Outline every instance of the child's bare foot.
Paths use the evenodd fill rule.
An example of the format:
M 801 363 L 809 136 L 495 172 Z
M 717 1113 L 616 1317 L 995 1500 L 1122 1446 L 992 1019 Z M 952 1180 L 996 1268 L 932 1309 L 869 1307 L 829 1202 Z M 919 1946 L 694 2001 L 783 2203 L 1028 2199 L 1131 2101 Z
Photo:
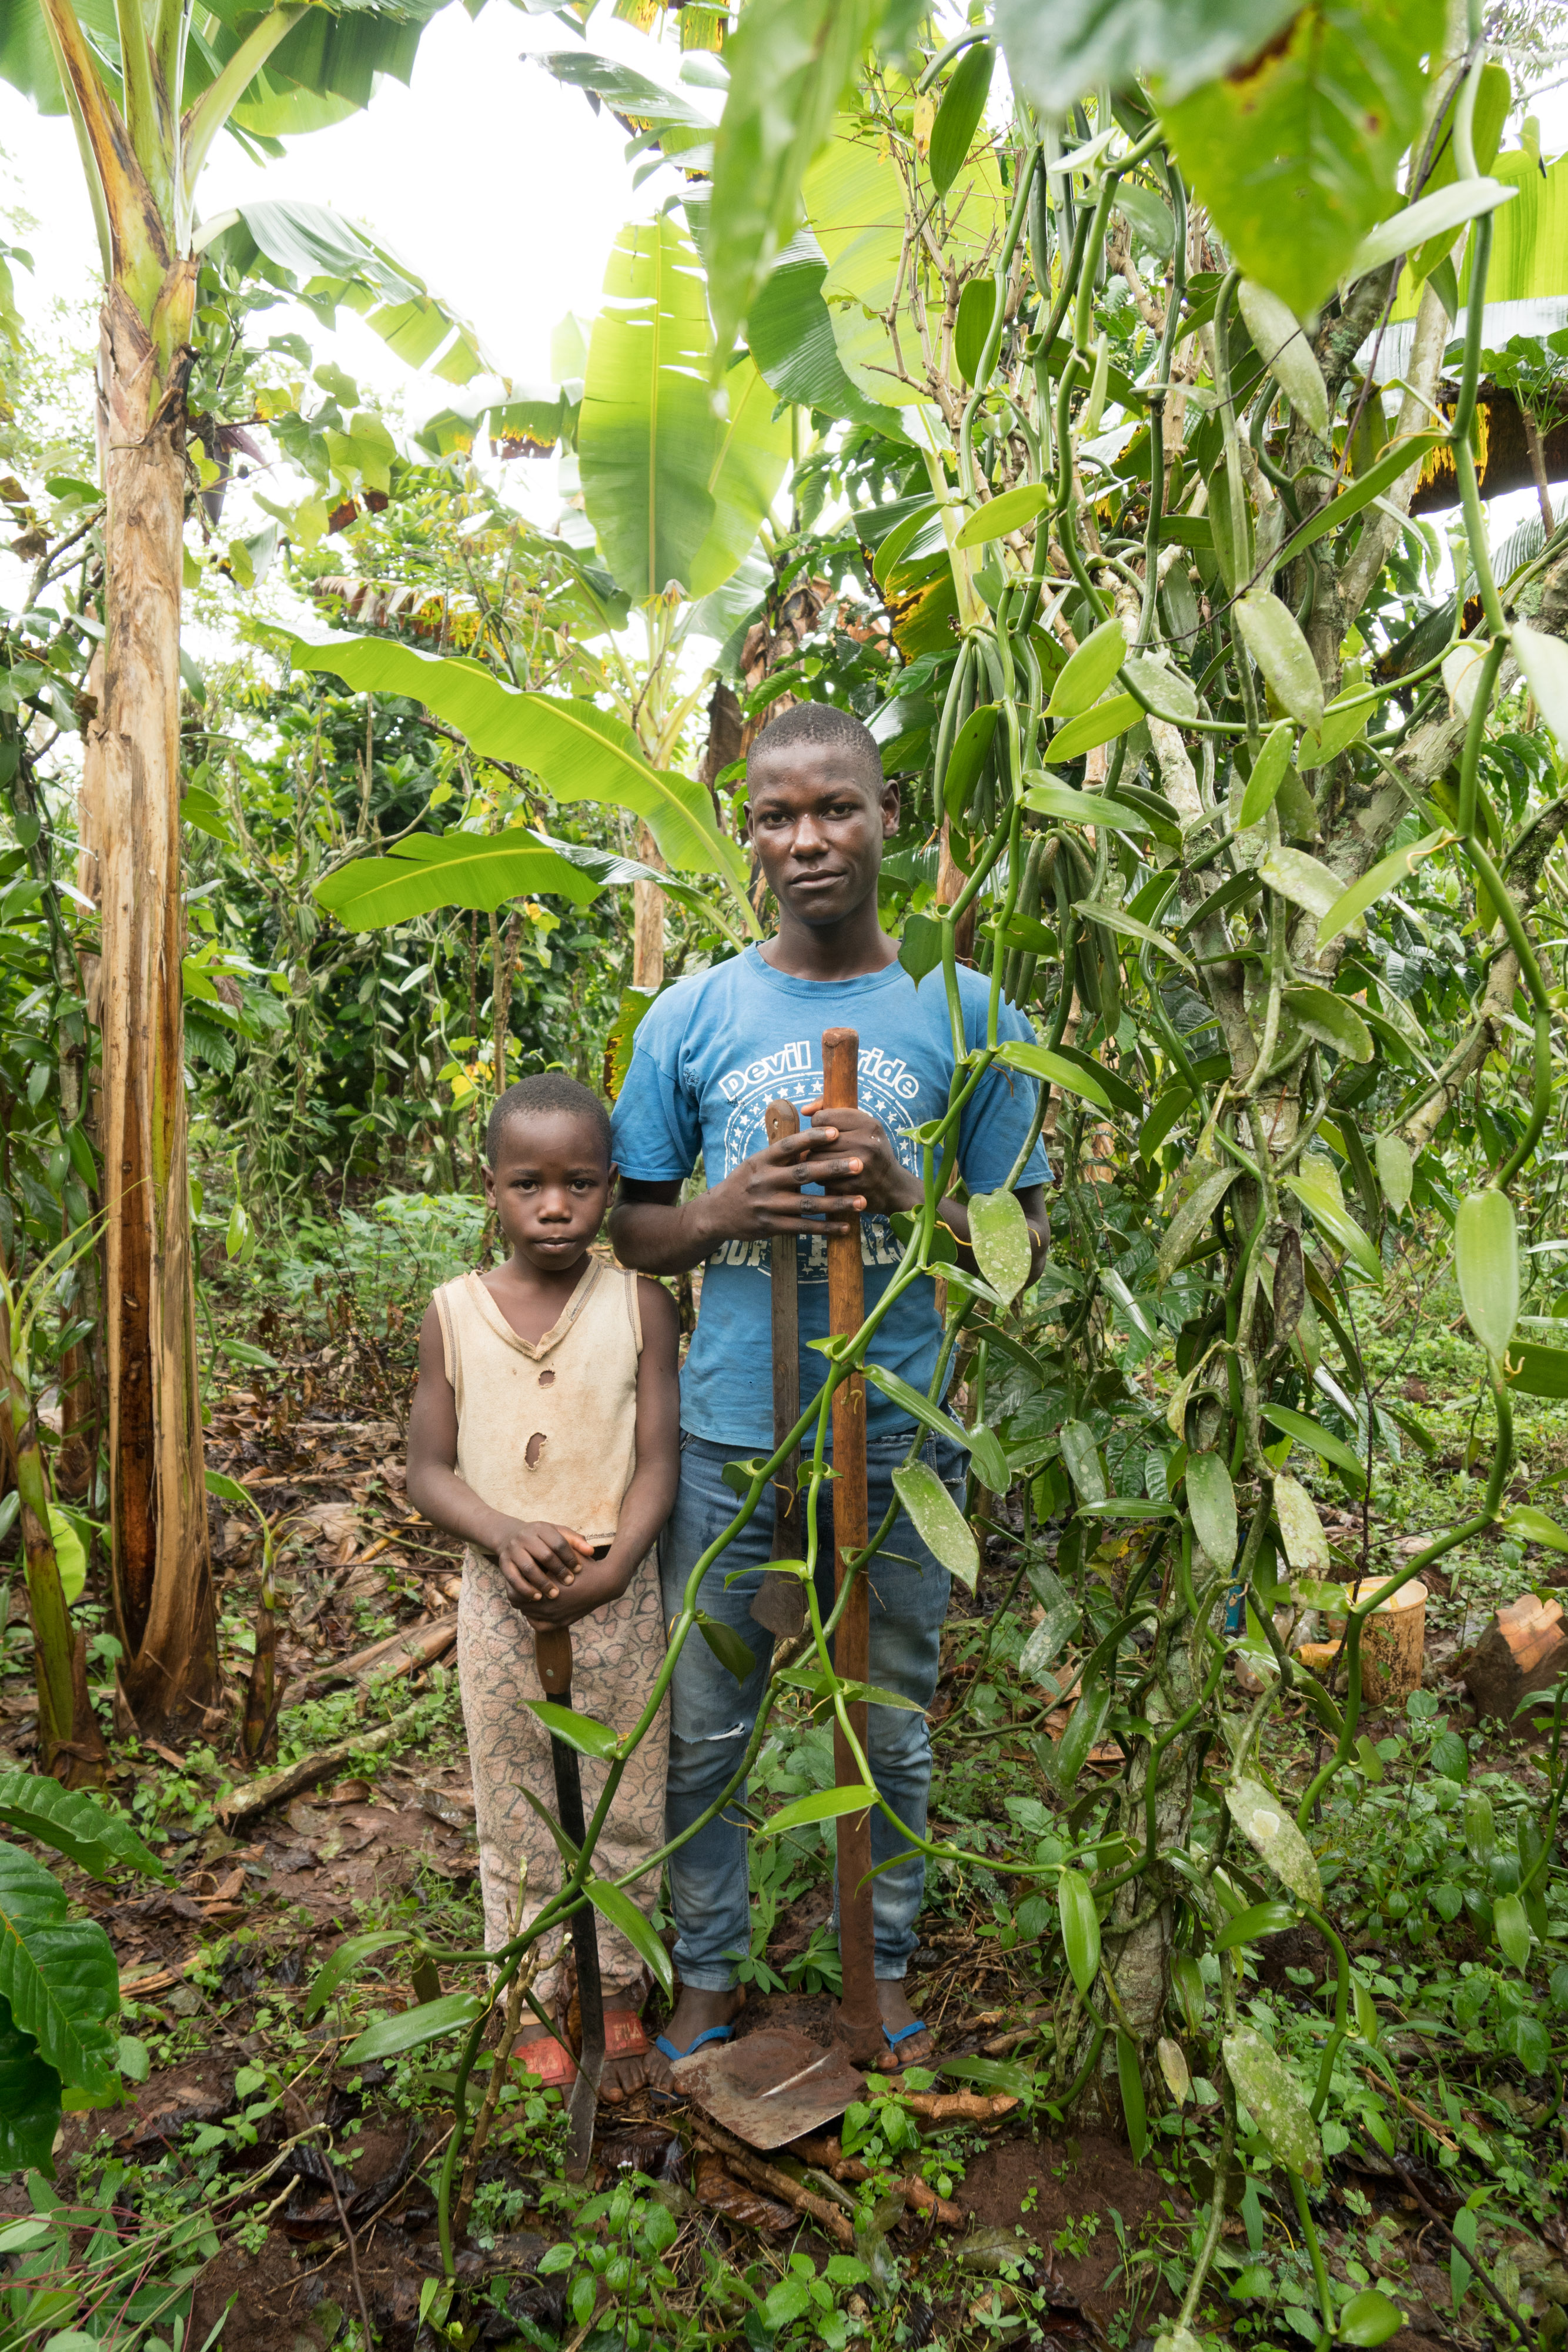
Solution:
M 730 2025 L 743 2005 L 744 1994 L 739 1988 L 714 1990 L 683 1986 L 676 2006 L 658 2040 L 672 2046 L 677 2055 L 687 2054 L 704 2033 Z M 668 2053 L 658 2048 L 650 2056 L 647 2078 L 660 2088 L 674 2089 Z

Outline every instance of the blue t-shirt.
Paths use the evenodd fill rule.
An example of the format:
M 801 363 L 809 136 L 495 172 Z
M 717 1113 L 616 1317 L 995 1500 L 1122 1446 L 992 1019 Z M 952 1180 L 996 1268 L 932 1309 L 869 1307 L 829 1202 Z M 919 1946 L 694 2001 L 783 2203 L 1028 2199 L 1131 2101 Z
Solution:
M 900 964 L 842 982 L 814 982 L 776 971 L 752 945 L 738 958 L 676 982 L 651 1005 L 636 1032 L 632 1064 L 612 1113 L 613 1156 L 622 1177 L 649 1183 L 685 1179 L 701 1153 L 710 1188 L 766 1145 L 765 1107 L 778 1097 L 803 1106 L 822 1093 L 821 1033 L 843 1025 L 859 1034 L 859 1102 L 883 1120 L 902 1163 L 918 1177 L 921 1155 L 906 1132 L 945 1112 L 954 1067 L 946 1000 L 939 972 L 917 988 Z M 682 1376 L 682 1426 L 693 1434 L 745 1452 L 773 1445 L 769 1240 L 723 1242 L 704 1267 L 698 1319 Z M 992 1066 L 971 1097 L 961 1118 L 958 1167 L 972 1193 L 1005 1183 L 1034 1116 L 1035 1081 Z M 941 1331 L 930 1278 L 908 1287 L 876 1332 L 871 1357 L 924 1391 L 935 1368 Z M 826 1360 L 807 1343 L 828 1333 L 826 1239 L 798 1237 L 801 1406 L 821 1389 Z M 884 1214 L 862 1217 L 866 1307 L 880 1297 L 903 1253 Z M 968 1045 L 984 1042 L 989 981 L 963 966 L 958 975 Z M 868 1382 L 868 1429 L 876 1433 L 909 1428 L 908 1420 Z M 1033 1043 L 1029 1022 L 1003 1002 L 998 1035 Z M 1047 1181 L 1047 1162 L 1037 1143 L 1019 1181 L 1025 1187 Z

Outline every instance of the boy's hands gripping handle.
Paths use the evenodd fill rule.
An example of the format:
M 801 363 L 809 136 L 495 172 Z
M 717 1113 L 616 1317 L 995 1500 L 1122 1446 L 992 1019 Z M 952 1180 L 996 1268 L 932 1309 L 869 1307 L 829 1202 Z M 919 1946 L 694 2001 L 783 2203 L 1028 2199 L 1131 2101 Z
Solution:
M 594 1907 L 587 1901 L 571 1916 L 571 1927 L 581 2022 L 581 2050 L 578 2077 L 569 2105 L 569 2176 L 576 2179 L 584 2179 L 591 2160 L 592 2135 L 604 2056 L 604 2020 Z M 573 1845 L 580 1848 L 586 1833 L 579 1755 L 552 1731 L 551 1748 L 559 1825 Z M 572 1674 L 572 1643 L 567 1627 L 534 1627 L 536 1665 L 541 1685 L 552 1702 L 570 1707 Z

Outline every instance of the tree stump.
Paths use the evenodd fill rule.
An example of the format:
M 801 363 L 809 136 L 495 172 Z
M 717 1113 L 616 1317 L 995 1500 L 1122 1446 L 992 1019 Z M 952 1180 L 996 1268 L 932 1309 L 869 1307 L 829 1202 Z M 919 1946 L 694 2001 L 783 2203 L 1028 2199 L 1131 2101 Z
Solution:
M 1479 1642 L 1463 1677 L 1465 1687 L 1480 1716 L 1490 1716 L 1511 1723 L 1520 1700 L 1531 1692 L 1549 1689 L 1568 1668 L 1568 1636 L 1562 1602 L 1528 1592 L 1499 1610 Z
M 1362 1696 L 1368 1706 L 1397 1706 L 1422 1685 L 1427 1588 L 1420 1580 L 1407 1580 L 1364 1620 L 1362 1641 Z M 1300 1643 L 1299 1654 L 1309 1670 L 1322 1676 L 1333 1670 L 1343 1684 L 1346 1618 L 1331 1614 L 1324 1617 L 1322 1642 Z M 1363 1600 L 1390 1580 L 1385 1577 L 1360 1579 L 1353 1589 L 1354 1599 Z

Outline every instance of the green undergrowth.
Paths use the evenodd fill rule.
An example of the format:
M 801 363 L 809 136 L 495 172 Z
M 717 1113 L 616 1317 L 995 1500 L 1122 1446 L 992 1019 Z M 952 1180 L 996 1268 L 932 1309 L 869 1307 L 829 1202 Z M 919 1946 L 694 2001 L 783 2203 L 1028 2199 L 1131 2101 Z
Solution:
M 1180 1965 L 1140 2116 L 1107 2075 L 1098 2110 L 1064 2117 L 1042 2095 L 1062 1983 L 1054 1866 L 1097 1832 L 1110 1804 L 1092 1769 L 1065 1795 L 1057 1774 L 1058 1697 L 1077 1652 L 1038 1678 L 1023 1664 L 1038 1606 L 1028 1570 L 1055 1556 L 1051 1528 L 993 1539 L 977 1595 L 955 1594 L 935 1724 L 931 1822 L 950 1855 L 931 1864 L 913 1994 L 968 2056 L 920 2084 L 1009 2091 L 1019 2100 L 1002 2129 L 1037 2147 L 1038 2176 L 1015 2221 L 914 2243 L 901 2228 L 903 2178 L 959 2199 L 996 2131 L 921 2126 L 882 2083 L 845 2120 L 842 2147 L 869 2168 L 864 2183 L 834 2185 L 853 2231 L 853 2252 L 733 2233 L 727 2251 L 684 2183 L 637 2170 L 580 2191 L 563 2182 L 560 2102 L 513 2070 L 468 2228 L 481 2253 L 526 2231 L 549 2242 L 540 2270 L 565 2293 L 564 2328 L 501 2321 L 507 2285 L 432 2287 L 424 2315 L 432 2340 L 600 2352 L 636 2348 L 974 2346 L 1031 2341 L 1048 2326 L 1046 2273 L 1033 2263 L 1038 2192 L 1076 2179 L 1075 2147 L 1091 2131 L 1130 2132 L 1150 2193 L 1137 2216 L 1092 2190 L 1048 2233 L 1053 2256 L 1103 2282 L 1113 2352 L 1158 2331 L 1197 2256 L 1220 2162 L 1219 1961 Z M 1345 2341 L 1375 2341 L 1376 2297 L 1474 2346 L 1526 2341 L 1561 2345 L 1568 2281 L 1554 2231 L 1568 2179 L 1563 2071 L 1568 2046 L 1568 1876 L 1554 1853 L 1532 1891 L 1526 1943 L 1504 1948 L 1499 1917 L 1538 1852 L 1544 1751 L 1532 1717 L 1477 1725 L 1454 1674 L 1497 1602 L 1558 1582 L 1557 1559 L 1500 1536 L 1450 1554 L 1428 1588 L 1425 1684 L 1401 1706 L 1366 1714 L 1354 1769 L 1331 1782 L 1308 1827 L 1329 1920 L 1349 1952 L 1349 2031 L 1332 2060 L 1319 2126 L 1325 2168 L 1312 2207 Z M 338 2057 L 350 2039 L 409 2000 L 409 1944 L 388 1944 L 313 2011 L 310 1915 L 281 1908 L 204 1941 L 177 1989 L 121 2004 L 128 2079 L 193 2063 L 222 2036 L 244 2038 L 232 2113 L 193 2127 L 155 2161 L 128 2162 L 106 2138 L 53 2183 L 27 2177 L 28 2212 L 4 2223 L 3 2352 L 86 2352 L 89 2341 L 181 2352 L 193 2278 L 220 2246 L 257 2252 L 274 2222 L 285 2097 L 319 2112 L 335 2076 L 349 2116 L 334 2132 L 334 2162 L 350 2164 L 372 2117 L 419 2125 L 439 2141 L 456 2084 L 450 2041 L 350 2070 Z M 1411 1345 L 1389 1309 L 1385 1330 L 1364 1336 L 1368 1370 L 1426 1438 L 1384 1431 L 1365 1512 L 1328 1464 L 1291 1457 L 1328 1524 L 1337 1573 L 1383 1567 L 1465 1513 L 1486 1463 L 1468 1450 L 1478 1370 L 1472 1343 L 1432 1311 Z M 1281 2352 L 1318 2338 L 1318 2294 L 1283 2173 L 1245 2106 L 1221 2190 L 1228 2219 L 1196 2331 L 1204 2341 Z M 753 1935 L 737 1966 L 754 1996 L 837 1991 L 830 1823 L 753 1842 Z M 1265 1899 L 1235 1922 L 1243 2020 L 1312 2085 L 1336 2020 L 1333 1956 L 1288 1905 Z M 456 1763 L 464 1753 L 455 1677 L 436 1668 L 423 1690 L 336 1691 L 282 1710 L 280 1763 L 413 1711 L 392 1744 L 344 1768 L 371 1784 Z M 235 1768 L 217 1746 L 192 1745 L 181 1770 L 132 1747 L 127 1813 L 154 1851 L 173 1864 L 233 1848 L 218 1821 Z M 416 1864 L 406 1886 L 345 1903 L 338 1927 L 472 1951 L 483 1937 L 476 1887 Z M 792 1696 L 776 1713 L 749 1793 L 759 1812 L 833 1784 L 831 1734 Z M 1260 1766 L 1292 1805 L 1323 1753 L 1314 1718 L 1289 1701 L 1270 1718 Z M 1568 1467 L 1556 1409 L 1521 1406 L 1517 1488 L 1547 1504 Z M 1092 1624 L 1127 1580 L 1144 1538 L 1111 1532 L 1073 1570 Z M 1216 1744 L 1196 1809 L 1190 1852 L 1199 1859 L 1225 1832 L 1226 1752 Z M 1221 1724 L 1230 1738 L 1255 1701 L 1227 1673 Z M 336 2352 L 365 2352 L 351 2305 L 336 2330 Z M 999 2021 L 1021 2028 L 1002 2055 L 976 2054 Z

